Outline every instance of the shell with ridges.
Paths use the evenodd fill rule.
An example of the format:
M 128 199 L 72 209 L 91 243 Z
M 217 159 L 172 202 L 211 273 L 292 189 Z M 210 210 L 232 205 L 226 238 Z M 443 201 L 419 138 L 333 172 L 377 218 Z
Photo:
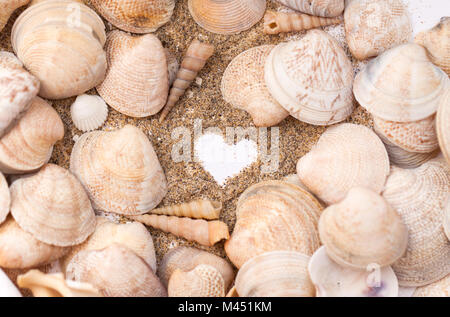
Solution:
M 0 3 L 0 31 L 2 31 L 4 27 L 7 23 L 13 12 L 20 7 L 28 4 L 31 0 L 2 0 Z
M 436 125 L 437 135 L 440 147 L 441 150 L 449 165 L 450 165 L 450 88 L 444 95 L 441 101 L 437 112 L 436 121 Z
M 186 272 L 177 269 L 173 273 L 170 278 L 168 286 L 168 293 L 169 297 L 225 297 L 225 285 L 224 280 L 219 271 L 212 266 L 208 265 L 200 264 L 190 271 Z
M 77 129 L 86 132 L 96 129 L 103 125 L 106 120 L 108 113 L 108 108 L 104 100 L 100 97 L 96 95 L 88 95 L 84 94 L 77 97 L 75 101 L 70 108 L 72 120 Z
M 221 202 L 204 199 L 198 199 L 185 203 L 153 209 L 150 213 L 155 214 L 182 217 L 188 217 L 198 219 L 202 218 L 209 220 L 218 219 L 222 206 Z
M 447 199 L 446 207 L 445 207 L 443 224 L 445 233 L 446 233 L 448 239 L 450 240 L 450 194 Z
M 9 213 L 10 209 L 10 204 L 11 200 L 9 187 L 7 182 L 3 174 L 1 172 L 0 175 L 0 224 L 4 222 Z
M 425 286 L 419 287 L 417 288 L 413 294 L 413 297 L 450 297 L 450 274 L 440 280 Z
M 334 17 L 340 15 L 344 10 L 344 0 L 276 0 L 279 2 L 293 9 L 312 15 L 316 16 L 329 17 Z

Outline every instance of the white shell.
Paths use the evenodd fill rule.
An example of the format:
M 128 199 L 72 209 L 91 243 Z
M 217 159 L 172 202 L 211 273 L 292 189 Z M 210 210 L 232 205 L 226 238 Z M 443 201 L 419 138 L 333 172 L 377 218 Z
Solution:
M 72 120 L 77 129 L 86 132 L 94 130 L 98 128 L 103 125 L 106 120 L 108 113 L 108 108 L 104 100 L 100 97 L 95 95 L 90 95 L 84 94 L 77 97 L 75 101 L 71 107 L 71 114 Z
M 13 283 L 9 278 L 4 272 L 1 268 L 0 271 L 0 297 L 22 297 L 21 293 L 19 291 Z

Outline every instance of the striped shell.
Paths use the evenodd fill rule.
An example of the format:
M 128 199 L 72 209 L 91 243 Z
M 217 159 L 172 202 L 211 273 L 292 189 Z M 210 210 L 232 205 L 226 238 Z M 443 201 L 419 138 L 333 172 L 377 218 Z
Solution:
M 444 95 L 441 101 L 437 112 L 436 121 L 436 126 L 438 139 L 441 151 L 446 159 L 448 164 L 450 165 L 450 88 Z
M 335 17 L 341 14 L 344 10 L 344 0 L 276 0 L 279 2 L 295 10 L 301 11 L 301 12 L 316 16 L 329 17 Z
M 212 266 L 202 264 L 195 267 L 193 270 L 186 272 L 180 270 L 176 270 L 172 275 L 169 281 L 168 288 L 168 293 L 169 297 L 225 297 L 225 285 L 224 280 L 219 271 Z
M 98 128 L 103 125 L 106 120 L 108 113 L 108 108 L 104 100 L 100 97 L 96 95 L 88 95 L 84 94 L 77 97 L 75 101 L 71 106 L 71 114 L 72 120 L 77 129 L 86 132 L 94 130 Z
M 9 213 L 10 209 L 10 204 L 11 200 L 9 187 L 7 182 L 3 174 L 1 172 L 0 175 L 0 224 L 4 222 Z

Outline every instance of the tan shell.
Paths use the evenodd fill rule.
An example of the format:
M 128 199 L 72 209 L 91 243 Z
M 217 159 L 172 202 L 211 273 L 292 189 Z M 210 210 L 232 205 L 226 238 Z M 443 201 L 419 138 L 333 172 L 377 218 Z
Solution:
M 172 16 L 176 0 L 135 0 L 131 1 L 115 0 L 92 0 L 91 2 L 95 9 L 107 20 L 115 26 L 125 31 L 135 33 L 148 33 L 156 31 L 161 26 L 168 22 Z
M 225 297 L 225 285 L 224 280 L 219 271 L 212 266 L 202 264 L 197 266 L 191 271 L 186 272 L 176 269 L 170 278 L 168 286 L 168 293 L 169 297 Z
M 13 12 L 20 7 L 28 4 L 31 0 L 2 0 L 0 4 L 0 32 L 4 28 Z
M 2 173 L 0 173 L 0 224 L 4 222 L 9 213 L 11 200 L 10 193 L 7 181 Z
M 189 0 L 188 2 L 189 10 L 195 22 L 208 31 L 213 33 L 222 34 L 236 34 L 249 29 L 259 21 L 263 17 L 266 7 L 266 0 L 229 0 L 225 1 L 221 0 Z
M 158 297 L 167 296 L 167 292 L 148 264 L 141 258 L 128 248 L 117 244 L 113 244 L 101 250 L 82 251 L 75 256 L 68 265 L 66 272 L 68 278 L 80 282 L 85 282 L 89 283 L 99 290 L 103 296 L 112 297 Z
M 382 54 L 375 59 L 371 60 L 363 70 L 356 75 L 353 89 L 355 97 L 359 104 L 375 116 L 385 120 L 400 122 L 409 122 L 424 119 L 434 114 L 444 93 L 450 86 L 450 80 L 444 72 L 429 61 L 426 51 L 423 47 L 412 43 L 398 46 Z
M 327 17 L 334 17 L 340 15 L 344 10 L 344 0 L 276 0 L 279 2 L 291 8 L 311 15 Z
M 450 90 L 447 90 L 443 97 L 441 101 L 437 112 L 436 121 L 436 127 L 439 144 L 441 150 L 449 165 L 450 165 Z
M 95 209 L 121 214 L 131 215 L 141 214 L 149 211 L 158 205 L 167 192 L 167 184 L 165 176 L 152 145 L 145 134 L 135 126 L 127 125 L 121 129 L 112 132 L 96 131 L 83 134 L 75 144 L 70 158 L 70 169 L 79 179 L 87 191 Z
M 69 0 L 46 0 L 32 5 L 19 16 L 14 24 L 11 37 L 12 46 L 18 57 L 29 71 L 39 79 L 41 84 L 39 96 L 50 99 L 61 99 L 82 94 L 100 83 L 104 78 L 107 66 L 106 57 L 103 47 L 106 38 L 103 21 L 93 10 L 80 2 Z
M 65 169 L 53 164 L 46 164 L 38 173 L 20 178 L 14 181 L 10 188 L 11 192 L 11 214 L 20 226 L 26 231 L 31 233 L 42 242 L 58 246 L 71 246 L 82 243 L 95 230 L 95 215 L 88 197 L 81 184 L 74 175 Z
M 236 290 L 240 297 L 314 297 L 315 291 L 314 286 L 309 277 L 307 269 L 309 257 L 301 253 L 290 251 L 274 251 L 264 253 L 247 261 L 240 269 L 236 277 L 235 285 Z
M 344 198 L 349 190 L 354 187 L 365 187 L 377 193 L 382 191 L 386 178 L 389 173 L 389 159 L 384 145 L 374 132 L 365 126 L 345 123 L 327 129 L 318 142 L 309 153 L 299 159 L 297 166 L 297 173 L 301 181 L 313 193 L 327 204 L 337 203 Z
M 415 38 L 415 42 L 423 46 L 427 49 L 428 55 L 431 61 L 443 70 L 450 76 L 450 17 L 444 17 L 440 19 L 440 23 L 430 30 L 423 32 L 419 33 Z
M 445 207 L 443 224 L 445 233 L 446 233 L 448 239 L 450 240 L 450 195 L 448 195 L 447 200 L 446 207 Z
M 0 295 L 2 298 L 5 297 L 22 297 L 22 295 L 6 273 L 1 269 L 0 270 Z
M 29 109 L 13 128 L 10 129 L 0 140 L 0 171 L 9 174 L 20 174 L 35 171 L 49 161 L 52 153 L 54 144 L 58 141 L 63 139 L 64 133 L 64 125 L 59 115 L 51 105 L 39 97 L 35 97 L 33 100 Z
M 198 199 L 190 202 L 169 206 L 154 209 L 150 212 L 153 214 L 182 217 L 188 217 L 197 219 L 201 219 L 201 218 L 209 220 L 218 219 L 222 206 L 221 202 L 204 199 Z
M 353 69 L 350 61 L 343 49 L 334 38 L 320 30 L 310 30 L 302 39 L 277 45 L 271 52 L 266 61 L 265 68 L 265 80 L 269 91 L 272 95 L 291 115 L 299 120 L 316 125 L 328 125 L 342 121 L 352 113 L 353 107 L 352 85 L 353 81 Z
M 407 43 L 412 37 L 412 26 L 409 17 L 409 12 L 401 0 L 360 0 L 358 1 L 351 1 L 346 7 L 344 15 L 346 38 L 350 51 L 357 59 L 361 60 L 378 55 L 391 48 L 401 44 Z
M 324 210 L 319 222 L 319 230 L 321 241 L 325 245 L 328 256 L 341 266 L 363 270 L 373 264 L 383 267 L 390 265 L 400 258 L 405 252 L 408 240 L 408 232 L 399 214 L 390 207 L 384 198 L 370 190 L 360 187 L 353 187 L 341 202 L 330 206 Z
M 106 45 L 108 64 L 108 69 L 105 79 L 97 88 L 99 95 L 114 109 L 126 115 L 133 117 L 146 117 L 154 114 L 160 111 L 166 102 L 168 93 L 168 72 L 166 56 L 164 49 L 159 39 L 154 34 L 148 34 L 140 36 L 134 36 L 118 30 L 109 33 Z
M 420 287 L 417 288 L 413 294 L 413 297 L 450 297 L 450 274 L 438 281 L 428 285 Z
M 175 80 L 180 66 L 176 57 L 169 49 L 165 48 L 164 50 L 165 52 L 168 68 L 168 72 L 169 88 L 173 84 Z
M 422 286 L 437 281 L 450 273 L 450 245 L 443 228 L 442 223 L 445 201 L 450 191 L 450 167 L 444 162 L 442 157 L 438 157 L 415 169 L 403 169 L 396 167 L 392 167 L 391 173 L 387 180 L 384 191 L 383 196 L 388 202 L 401 216 L 408 229 L 409 239 L 406 254 L 392 265 L 401 286 Z
M 237 221 L 231 239 L 225 243 L 225 250 L 228 257 L 235 266 L 239 268 L 248 260 L 265 252 L 280 250 L 286 250 L 297 251 L 310 256 L 320 245 L 317 224 L 322 208 L 319 202 L 310 194 L 295 184 L 279 181 L 266 181 L 251 186 L 240 196 L 236 210 Z
M 256 126 L 272 126 L 278 124 L 290 114 L 269 94 L 264 78 L 264 69 L 266 60 L 271 51 L 276 46 L 272 45 L 264 45 L 249 49 L 240 54 L 232 60 L 225 71 L 222 79 L 221 88 L 222 94 L 225 101 L 230 103 L 233 107 L 247 111 L 251 115 Z

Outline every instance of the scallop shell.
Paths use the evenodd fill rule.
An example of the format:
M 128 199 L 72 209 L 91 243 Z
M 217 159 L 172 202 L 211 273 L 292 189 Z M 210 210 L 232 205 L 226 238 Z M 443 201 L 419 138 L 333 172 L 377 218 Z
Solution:
M 150 212 L 153 214 L 182 217 L 188 217 L 197 219 L 201 219 L 201 218 L 209 220 L 218 219 L 220 212 L 222 209 L 222 203 L 217 201 L 213 201 L 205 199 L 198 199 L 190 202 L 169 206 L 154 209 Z
M 264 253 L 247 261 L 240 269 L 236 277 L 235 286 L 239 297 L 314 297 L 315 291 L 314 286 L 309 278 L 307 269 L 309 257 L 301 253 L 290 251 L 275 251 Z
M 450 81 L 448 77 L 444 72 L 429 61 L 425 49 L 417 44 L 404 44 L 391 49 L 370 61 L 362 71 L 356 75 L 353 90 L 356 98 L 360 105 L 374 115 L 385 120 L 400 122 L 409 122 L 424 119 L 434 114 L 445 91 L 449 89 Z
M 95 230 L 95 215 L 88 197 L 81 184 L 74 175 L 65 169 L 53 164 L 46 164 L 38 173 L 20 178 L 14 181 L 10 188 L 11 192 L 11 214 L 20 226 L 26 231 L 31 233 L 42 242 L 58 246 L 71 246 L 82 243 Z
M 256 126 L 272 126 L 279 123 L 286 118 L 289 114 L 270 94 L 267 88 L 264 78 L 264 66 L 267 58 L 271 51 L 276 46 L 270 45 L 262 45 L 245 51 L 233 59 L 225 71 L 222 79 L 221 88 L 222 94 L 225 101 L 231 103 L 233 107 L 247 111 L 251 115 Z
M 438 281 L 428 285 L 420 287 L 417 288 L 413 294 L 413 297 L 450 297 L 450 274 Z
M 175 270 L 169 281 L 168 288 L 168 293 L 169 297 L 225 297 L 225 285 L 224 280 L 219 271 L 212 266 L 202 264 L 195 267 L 193 270 L 186 272 L 179 270 Z
M 344 0 L 276 0 L 279 2 L 293 9 L 312 15 L 316 16 L 329 17 L 335 17 L 341 14 L 344 10 Z
M 103 49 L 106 37 L 104 24 L 100 17 L 91 9 L 80 2 L 69 0 L 48 0 L 35 3 L 27 9 L 16 19 L 12 31 L 11 40 L 14 51 L 28 70 L 40 80 L 41 85 L 39 96 L 50 99 L 61 99 L 82 94 L 100 83 L 104 78 L 107 66 L 106 55 Z
M 441 101 L 437 112 L 436 121 L 436 127 L 439 144 L 441 150 L 449 165 L 450 165 L 450 90 L 447 90 L 443 97 Z
M 117 244 L 113 244 L 101 250 L 87 250 L 79 252 L 71 261 L 68 265 L 66 272 L 67 278 L 76 281 L 89 283 L 99 290 L 103 296 L 112 297 L 160 297 L 167 296 L 167 292 L 150 267 L 145 261 L 128 248 Z
M 403 169 L 396 167 L 392 167 L 391 173 L 387 180 L 384 191 L 383 196 L 388 202 L 401 216 L 408 229 L 409 239 L 406 254 L 392 265 L 401 286 L 422 286 L 437 281 L 450 273 L 450 245 L 443 228 L 442 223 L 445 201 L 450 191 L 450 167 L 444 162 L 442 157 L 438 157 L 415 169 Z
M 165 176 L 152 145 L 145 134 L 135 126 L 127 125 L 121 129 L 112 132 L 96 131 L 83 134 L 76 142 L 72 151 L 70 162 L 70 169 L 79 179 L 89 195 L 95 209 L 114 213 L 130 215 L 142 214 L 149 211 L 158 205 L 167 192 L 167 184 Z
M 175 5 L 176 0 L 135 0 L 131 1 L 115 0 L 92 0 L 91 2 L 95 9 L 107 20 L 115 26 L 125 31 L 135 33 L 148 33 L 156 31 L 160 27 L 170 21 Z
M 269 91 L 272 95 L 291 115 L 299 120 L 316 125 L 328 125 L 342 121 L 352 113 L 353 107 L 352 85 L 353 81 L 353 69 L 350 61 L 342 48 L 335 39 L 323 31 L 319 30 L 310 30 L 302 39 L 280 44 L 275 47 L 267 58 L 265 66 L 265 80 Z
M 160 111 L 166 102 L 168 94 L 168 72 L 166 56 L 164 49 L 159 39 L 154 34 L 148 34 L 140 36 L 133 36 L 118 30 L 109 33 L 106 48 L 109 67 L 105 79 L 97 88 L 99 95 L 114 109 L 126 115 L 133 117 L 146 117 L 154 114 Z M 152 51 L 152 55 L 147 53 Z
M 381 268 L 374 266 L 374 270 L 353 269 L 340 266 L 329 257 L 326 252 L 325 247 L 320 247 L 310 259 L 308 266 L 309 275 L 316 288 L 316 297 L 397 297 L 399 292 L 398 280 L 394 272 L 390 266 L 383 267 Z
M 20 292 L 14 284 L 5 273 L 1 268 L 0 270 L 0 295 L 2 298 L 7 297 L 22 297 L 21 293 Z
M 297 166 L 297 173 L 301 181 L 313 193 L 327 204 L 336 203 L 343 199 L 352 187 L 364 187 L 370 189 L 376 193 L 380 193 L 384 186 L 386 178 L 389 173 L 389 159 L 384 145 L 374 132 L 365 126 L 347 123 L 329 128 L 321 137 L 318 142 L 309 153 L 299 159 Z
M 2 173 L 0 173 L 0 224 L 4 222 L 9 213 L 11 200 L 10 193 L 7 181 Z
M 3 0 L 0 4 L 1 5 L 0 22 L 0 31 L 2 31 L 4 27 L 7 23 L 13 12 L 20 7 L 21 7 L 28 4 L 31 0 Z
M 86 132 L 94 130 L 98 128 L 103 125 L 106 120 L 108 113 L 108 108 L 105 102 L 101 97 L 94 95 L 88 95 L 84 94 L 77 97 L 75 101 L 71 107 L 71 114 L 72 120 L 77 129 Z
M 189 10 L 195 22 L 208 31 L 213 33 L 222 34 L 236 34 L 249 29 L 259 21 L 260 21 L 264 14 L 266 7 L 266 0 L 230 0 L 226 1 L 218 0 L 189 0 L 188 2 Z
M 240 196 L 236 210 L 237 221 L 232 236 L 225 244 L 225 250 L 228 257 L 235 266 L 239 268 L 248 260 L 265 252 L 280 250 L 291 250 L 310 255 L 320 246 L 317 224 L 322 207 L 318 201 L 310 194 L 295 184 L 279 181 L 266 181 L 251 186 Z

